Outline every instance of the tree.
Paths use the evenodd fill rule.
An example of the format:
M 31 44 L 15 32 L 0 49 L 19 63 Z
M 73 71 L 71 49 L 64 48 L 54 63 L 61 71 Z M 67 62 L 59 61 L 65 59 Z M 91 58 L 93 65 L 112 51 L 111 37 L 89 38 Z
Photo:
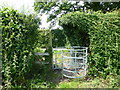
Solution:
M 57 1 L 59 2 L 35 2 L 34 5 L 34 10 L 42 15 L 43 13 L 48 14 L 49 14 L 48 21 L 47 19 L 48 22 L 51 21 L 52 25 L 55 25 L 55 20 L 62 15 L 68 13 L 68 12 L 81 11 L 82 5 L 81 6 L 79 2 L 69 2 L 71 1 L 67 2 L 63 2 Z
M 109 12 L 113 10 L 118 9 L 120 8 L 120 2 L 85 2 L 84 5 L 85 8 L 86 6 L 86 9 L 90 9 L 94 11 L 99 11 L 100 10 L 104 13 Z
M 45 2 L 37 2 L 37 0 L 34 4 L 34 10 L 39 13 L 41 14 L 46 13 L 44 14 L 49 14 L 48 21 L 47 19 L 48 23 L 50 21 L 52 25 L 56 25 L 55 24 L 56 19 L 64 14 L 71 12 L 78 11 L 85 12 L 90 9 L 94 11 L 98 11 L 100 10 L 104 13 L 105 13 L 114 9 L 119 9 L 120 7 L 120 2 L 84 2 L 82 6 L 80 3 L 80 2 L 73 1 L 69 1 L 61 2 L 60 1 L 56 2 L 49 2 L 51 1 Z

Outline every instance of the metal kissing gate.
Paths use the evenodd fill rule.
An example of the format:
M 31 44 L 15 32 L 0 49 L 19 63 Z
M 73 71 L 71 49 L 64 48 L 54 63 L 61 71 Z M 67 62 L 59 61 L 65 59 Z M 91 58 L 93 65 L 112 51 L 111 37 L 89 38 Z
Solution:
M 62 69 L 62 72 L 63 76 L 70 78 L 80 78 L 86 75 L 87 71 L 87 66 L 88 68 L 87 61 L 87 49 L 88 49 L 87 47 L 73 46 L 74 47 L 66 48 L 54 48 L 53 51 L 53 63 L 52 68 L 55 69 Z

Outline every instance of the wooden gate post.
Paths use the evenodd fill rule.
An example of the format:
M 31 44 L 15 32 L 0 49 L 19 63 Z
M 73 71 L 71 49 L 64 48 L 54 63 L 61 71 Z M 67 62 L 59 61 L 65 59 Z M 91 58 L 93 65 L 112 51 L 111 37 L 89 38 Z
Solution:
M 52 32 L 50 28 L 49 37 L 49 43 L 48 48 L 49 58 L 50 62 L 49 60 L 49 65 L 50 69 L 52 69 L 52 65 L 53 61 L 52 63 L 53 58 L 53 54 L 52 45 Z

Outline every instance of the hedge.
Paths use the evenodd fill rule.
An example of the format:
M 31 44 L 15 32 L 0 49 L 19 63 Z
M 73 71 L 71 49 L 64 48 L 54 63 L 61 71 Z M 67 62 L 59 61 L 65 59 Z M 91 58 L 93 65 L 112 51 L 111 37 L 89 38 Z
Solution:
M 89 13 L 75 12 L 64 15 L 59 19 L 59 23 L 63 28 L 69 39 L 69 40 L 73 40 L 69 42 L 72 42 L 71 45 L 76 44 L 74 45 L 79 45 L 88 46 L 90 50 L 89 58 L 88 62 L 89 66 L 88 70 L 88 74 L 94 76 L 98 76 L 105 77 L 110 74 L 120 74 L 120 50 L 117 49 L 119 49 L 118 46 L 120 46 L 120 25 L 120 21 L 119 23 L 120 18 L 117 13 L 119 12 L 115 11 L 113 12 L 107 13 L 105 14 L 97 12 L 95 12 L 91 14 Z M 73 37 L 77 36 L 76 37 L 76 38 Z M 78 41 L 76 42 L 73 41 Z
M 54 48 L 58 47 L 62 47 L 68 44 L 66 43 L 67 41 L 66 37 L 63 30 L 58 29 L 54 29 L 53 31 L 52 29 L 52 47 Z
M 12 85 L 21 84 L 21 82 L 24 82 L 25 84 L 24 76 L 29 70 L 31 66 L 33 60 L 32 58 L 33 50 L 35 47 L 37 40 L 37 32 L 38 34 L 37 28 L 39 27 L 38 22 L 39 24 L 39 19 L 34 15 L 25 15 L 21 13 L 18 13 L 18 11 L 10 8 L 3 8 L 0 12 L 1 13 L 2 25 L 1 24 L 2 30 L 2 66 L 3 84 L 4 86 L 9 87 Z
M 38 42 L 34 51 L 36 53 L 49 53 L 49 55 L 47 56 L 42 55 L 44 56 L 38 56 L 36 57 L 40 59 L 41 57 L 41 61 L 44 63 L 48 63 L 48 62 L 50 63 L 45 65 L 47 68 L 47 70 L 51 70 L 52 68 L 52 51 L 51 42 L 51 38 L 50 38 L 52 33 L 51 32 L 49 29 L 39 29 L 38 32 Z M 43 59 L 46 59 L 42 61 L 42 57 L 46 57 Z M 47 48 L 45 50 L 41 50 L 44 48 Z
M 51 29 L 53 30 L 45 29 L 40 29 L 38 35 L 39 40 L 37 46 L 39 48 L 45 48 L 49 46 L 50 42 L 50 32 L 52 35 L 52 46 L 53 48 L 58 47 L 60 47 L 65 46 L 67 41 L 66 42 L 66 37 L 63 30 L 57 29 Z

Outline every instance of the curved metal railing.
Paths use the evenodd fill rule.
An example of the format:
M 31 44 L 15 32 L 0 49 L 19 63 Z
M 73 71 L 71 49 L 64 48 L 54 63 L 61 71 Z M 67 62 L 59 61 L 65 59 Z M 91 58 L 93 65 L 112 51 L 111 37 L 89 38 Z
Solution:
M 57 49 L 53 49 L 53 50 L 55 53 L 56 55 L 57 53 L 57 57 L 53 57 L 53 69 L 62 69 L 62 72 L 63 76 L 70 78 L 80 78 L 86 75 L 87 71 L 87 66 L 88 68 L 87 61 L 87 55 L 88 57 L 87 53 L 87 49 L 89 48 L 86 47 L 74 46 L 72 47 L 59 49 L 59 52 Z

